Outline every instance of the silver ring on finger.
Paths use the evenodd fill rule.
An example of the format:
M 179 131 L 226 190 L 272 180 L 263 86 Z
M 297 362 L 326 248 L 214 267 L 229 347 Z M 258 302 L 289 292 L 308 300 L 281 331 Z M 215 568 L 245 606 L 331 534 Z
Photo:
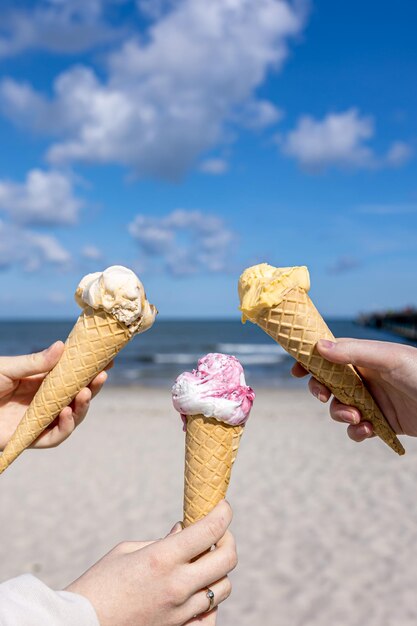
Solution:
M 208 587 L 207 588 L 206 596 L 209 601 L 209 606 L 206 612 L 208 612 L 212 610 L 214 606 L 215 599 L 215 595 L 213 591 Z

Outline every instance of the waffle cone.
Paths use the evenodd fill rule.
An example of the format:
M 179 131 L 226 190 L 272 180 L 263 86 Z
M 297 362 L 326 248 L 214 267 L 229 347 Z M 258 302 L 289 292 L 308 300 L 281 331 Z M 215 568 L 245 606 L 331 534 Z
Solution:
M 270 309 L 261 313 L 255 321 L 259 326 L 277 342 L 309 372 L 329 389 L 338 400 L 344 404 L 357 407 L 361 412 L 363 419 L 372 423 L 374 431 L 380 438 L 396 452 L 401 455 L 406 452 L 364 384 L 356 369 L 351 365 L 334 364 L 322 357 L 315 348 L 318 339 L 336 340 L 333 335 L 309 297 L 306 291 L 300 288 L 293 288 L 285 296 L 281 303 Z
M 0 458 L 0 474 L 27 448 L 32 444 L 53 421 L 64 407 L 70 403 L 81 389 L 88 385 L 91 381 L 115 356 L 124 346 L 132 336 L 128 329 L 114 317 L 102 310 L 98 311 L 87 307 L 79 317 L 65 343 L 65 349 L 58 363 L 46 376 L 13 435 L 7 444 Z
M 232 466 L 235 460 L 244 426 L 231 426 L 212 418 L 208 418 L 201 415 L 187 416 L 184 489 L 184 513 L 183 522 L 186 527 L 207 515 L 226 495 L 227 489 L 230 481 Z

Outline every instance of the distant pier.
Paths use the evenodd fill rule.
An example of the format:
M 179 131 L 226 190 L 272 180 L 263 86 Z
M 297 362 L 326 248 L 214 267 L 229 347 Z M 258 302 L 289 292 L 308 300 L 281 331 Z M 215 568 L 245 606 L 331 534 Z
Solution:
M 357 321 L 363 325 L 379 329 L 383 329 L 392 333 L 413 341 L 417 341 L 417 308 L 410 307 L 401 311 L 395 311 L 379 312 L 360 315 Z

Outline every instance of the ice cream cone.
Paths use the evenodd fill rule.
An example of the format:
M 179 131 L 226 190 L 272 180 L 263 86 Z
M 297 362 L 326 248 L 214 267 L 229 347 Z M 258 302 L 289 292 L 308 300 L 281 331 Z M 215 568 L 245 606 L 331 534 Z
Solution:
M 198 360 L 197 368 L 179 375 L 172 388 L 173 405 L 180 414 L 186 429 L 183 518 L 184 526 L 188 526 L 205 516 L 225 497 L 230 480 L 232 467 L 236 457 L 243 429 L 250 413 L 255 395 L 252 389 L 246 385 L 243 368 L 235 356 L 211 352 Z
M 344 365 L 331 363 L 320 355 L 315 347 L 319 339 L 335 340 L 333 335 L 309 297 L 305 289 L 298 287 L 294 287 L 286 292 L 279 304 L 258 312 L 251 320 L 258 325 L 277 342 L 309 372 L 329 389 L 338 400 L 345 404 L 357 407 L 361 412 L 363 419 L 372 423 L 374 431 L 380 438 L 396 452 L 401 455 L 405 453 L 404 448 L 387 422 L 381 411 L 365 386 L 359 374 L 352 365 Z
M 156 308 L 147 301 L 143 285 L 133 271 L 122 266 L 111 266 L 103 271 L 86 275 L 80 282 L 75 293 L 75 299 L 83 311 L 68 337 L 60 360 L 44 379 L 16 430 L 7 444 L 0 458 L 0 474 L 27 448 L 34 442 L 68 404 L 74 399 L 78 392 L 91 382 L 107 365 L 134 335 L 145 331 L 153 325 L 157 312 Z
M 0 474 L 27 448 L 32 444 L 53 421 L 64 407 L 68 405 L 82 388 L 89 384 L 94 377 L 111 361 L 130 339 L 132 335 L 128 328 L 107 312 L 86 307 L 79 317 L 65 343 L 65 349 L 59 361 L 45 378 L 13 435 L 7 444 L 0 458 Z
M 184 513 L 183 522 L 186 527 L 207 515 L 226 495 L 227 489 L 230 481 L 232 466 L 235 460 L 244 426 L 240 425 L 232 426 L 213 418 L 197 415 L 189 415 L 186 419 L 186 439 L 185 462 L 184 491 Z

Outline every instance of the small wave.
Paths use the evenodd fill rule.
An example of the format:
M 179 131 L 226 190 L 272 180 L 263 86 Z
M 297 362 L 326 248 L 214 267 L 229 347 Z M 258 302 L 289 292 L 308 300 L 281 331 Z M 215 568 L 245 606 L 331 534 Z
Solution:
M 196 365 L 198 360 L 201 358 L 202 354 L 184 353 L 160 353 L 154 355 L 153 359 L 155 363 L 160 364 L 185 364 L 192 363 Z
M 263 344 L 221 343 L 217 345 L 217 351 L 230 354 L 236 354 L 243 355 L 241 354 L 268 355 L 286 355 L 285 351 L 279 344 Z
M 286 352 L 279 346 L 260 346 L 257 344 L 220 344 L 216 347 L 216 351 L 236 355 L 243 365 L 252 365 L 275 364 L 282 362 L 287 356 Z M 203 356 L 201 353 L 157 353 L 151 357 L 154 364 L 161 365 L 175 365 L 180 364 L 197 366 L 197 361 Z
M 137 382 L 141 377 L 141 369 L 136 369 L 123 367 L 121 368 L 116 368 L 110 372 L 109 381 L 110 385 L 114 384 L 114 385 L 132 382 Z
M 141 372 L 137 369 L 126 369 L 122 372 L 120 372 L 120 377 L 122 377 L 125 379 L 132 380 L 136 380 L 141 377 L 140 376 Z
M 186 353 L 157 353 L 151 358 L 142 361 L 144 366 L 152 363 L 156 366 L 173 365 L 190 365 L 195 368 L 199 359 L 201 358 L 202 354 Z M 247 366 L 278 364 L 285 360 L 287 356 L 285 352 L 274 351 L 272 354 L 266 351 L 259 354 L 248 352 L 245 354 L 238 354 L 238 358 L 242 365 Z M 138 374 L 139 370 L 128 370 L 126 367 L 124 375 L 130 378 Z
M 261 355 L 246 355 L 239 355 L 239 360 L 243 366 L 254 365 L 262 365 L 277 364 L 282 362 L 286 358 L 286 354 L 282 354 L 268 355 L 269 354 Z

